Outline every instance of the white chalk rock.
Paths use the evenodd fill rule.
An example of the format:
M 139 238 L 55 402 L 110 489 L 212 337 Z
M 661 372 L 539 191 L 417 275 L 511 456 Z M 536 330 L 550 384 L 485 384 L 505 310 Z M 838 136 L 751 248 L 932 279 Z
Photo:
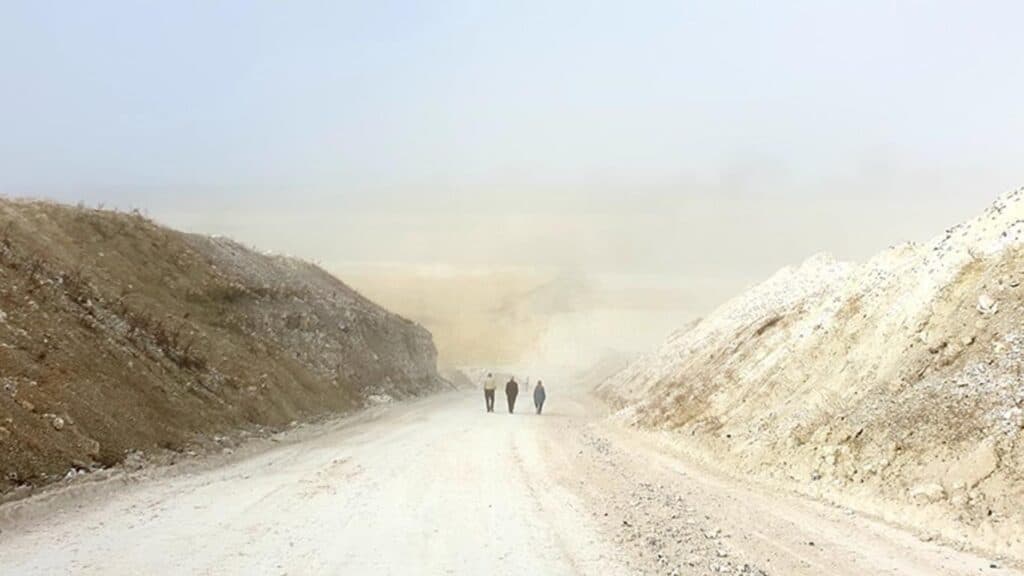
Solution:
M 987 315 L 992 315 L 998 312 L 998 303 L 990 296 L 986 294 L 983 294 L 979 297 L 977 309 L 980 313 Z

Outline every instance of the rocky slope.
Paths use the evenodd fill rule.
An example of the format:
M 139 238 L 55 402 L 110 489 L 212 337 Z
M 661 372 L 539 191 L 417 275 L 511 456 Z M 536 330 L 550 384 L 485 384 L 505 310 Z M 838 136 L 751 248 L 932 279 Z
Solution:
M 862 265 L 837 262 L 826 256 L 816 256 L 797 268 L 786 269 L 674 336 L 659 350 L 605 381 L 598 389 L 628 423 L 665 431 L 668 440 L 732 471 L 780 483 L 897 521 L 931 535 L 1024 559 L 1024 416 L 1024 189 L 1003 196 L 980 218 L 953 228 L 929 243 L 896 246 Z
M 436 352 L 430 335 L 424 328 L 382 309 L 315 266 L 293 259 L 258 254 L 229 240 L 188 235 L 160 227 L 137 214 L 122 214 L 43 203 L 0 200 L 0 493 L 43 484 L 78 472 L 111 466 L 142 452 L 190 452 L 230 436 L 328 413 L 351 411 L 368 404 L 423 394 L 448 385 L 436 372 Z

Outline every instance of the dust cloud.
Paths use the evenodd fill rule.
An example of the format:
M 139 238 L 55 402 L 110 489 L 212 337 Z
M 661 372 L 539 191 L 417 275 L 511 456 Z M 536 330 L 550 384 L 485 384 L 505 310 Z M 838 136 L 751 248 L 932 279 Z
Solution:
M 780 192 L 788 182 L 758 172 L 717 182 L 621 192 L 613 187 L 588 195 L 579 190 L 545 194 L 527 186 L 515 193 L 498 188 L 445 194 L 445 203 L 398 190 L 362 198 L 323 196 L 313 204 L 221 206 L 197 211 L 161 211 L 160 220 L 190 231 L 220 233 L 249 244 L 314 261 L 379 303 L 426 326 L 434 335 L 444 365 L 502 365 L 530 361 L 584 366 L 609 352 L 631 354 L 657 347 L 670 332 L 705 314 L 783 266 L 795 264 L 822 250 L 845 260 L 861 260 L 893 243 L 929 237 L 931 231 L 948 227 L 985 200 L 934 187 L 928 199 L 910 192 L 897 194 L 876 182 L 863 182 L 863 191 L 823 184 L 823 192 Z
M 649 349 L 709 303 L 700 293 L 710 291 L 699 282 L 673 277 L 616 274 L 592 275 L 539 268 L 511 267 L 483 269 L 392 265 L 351 265 L 332 268 L 332 272 L 375 301 L 427 327 L 433 333 L 442 366 L 499 366 L 522 365 L 580 370 Z
M 917 203 L 891 204 L 885 215 L 861 213 L 853 205 L 823 198 L 791 198 L 766 195 L 731 194 L 715 202 L 659 196 L 591 202 L 590 211 L 582 210 L 582 202 L 561 201 L 531 213 L 510 205 L 508 214 L 478 213 L 472 216 L 436 212 L 360 215 L 344 226 L 324 227 L 332 235 L 317 242 L 321 251 L 358 245 L 371 252 L 363 263 L 346 263 L 338 252 L 325 267 L 366 296 L 428 328 L 434 336 L 443 366 L 523 366 L 572 367 L 575 372 L 614 358 L 650 352 L 675 330 L 702 316 L 780 267 L 801 262 L 814 253 L 825 249 L 845 258 L 859 258 L 871 247 L 877 248 L 916 237 L 912 227 L 897 232 L 893 218 L 944 227 L 949 217 L 943 210 L 920 211 Z M 439 258 L 442 264 L 429 264 L 431 257 Z

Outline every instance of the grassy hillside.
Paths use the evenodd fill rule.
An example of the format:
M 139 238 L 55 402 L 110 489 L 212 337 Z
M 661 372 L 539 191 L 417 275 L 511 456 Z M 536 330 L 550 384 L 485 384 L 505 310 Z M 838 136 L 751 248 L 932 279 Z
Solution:
M 275 426 L 326 413 L 350 411 L 372 402 L 427 393 L 446 384 L 436 371 L 436 353 L 430 334 L 422 327 L 382 309 L 317 267 L 293 259 L 260 255 L 231 241 L 184 234 L 158 226 L 137 214 L 122 214 L 44 203 L 1 200 L 0 211 L 0 490 L 45 484 L 71 472 L 115 465 L 133 451 L 182 451 L 203 438 L 256 426 Z

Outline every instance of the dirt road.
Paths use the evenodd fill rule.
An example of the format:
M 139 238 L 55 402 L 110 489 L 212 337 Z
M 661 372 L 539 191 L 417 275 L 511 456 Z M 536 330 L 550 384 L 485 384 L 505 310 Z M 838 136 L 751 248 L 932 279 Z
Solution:
M 190 473 L 157 470 L 129 483 L 115 479 L 74 497 L 59 494 L 0 507 L 0 573 L 24 575 L 83 574 L 293 574 L 397 575 L 650 574 L 894 575 L 1019 574 L 985 559 L 924 542 L 892 528 L 835 509 L 728 480 L 667 455 L 641 437 L 606 424 L 584 396 L 567 397 L 554 388 L 548 413 L 540 418 L 528 412 L 485 414 L 478 393 L 454 393 L 388 409 L 351 421 L 326 424 L 259 453 Z

